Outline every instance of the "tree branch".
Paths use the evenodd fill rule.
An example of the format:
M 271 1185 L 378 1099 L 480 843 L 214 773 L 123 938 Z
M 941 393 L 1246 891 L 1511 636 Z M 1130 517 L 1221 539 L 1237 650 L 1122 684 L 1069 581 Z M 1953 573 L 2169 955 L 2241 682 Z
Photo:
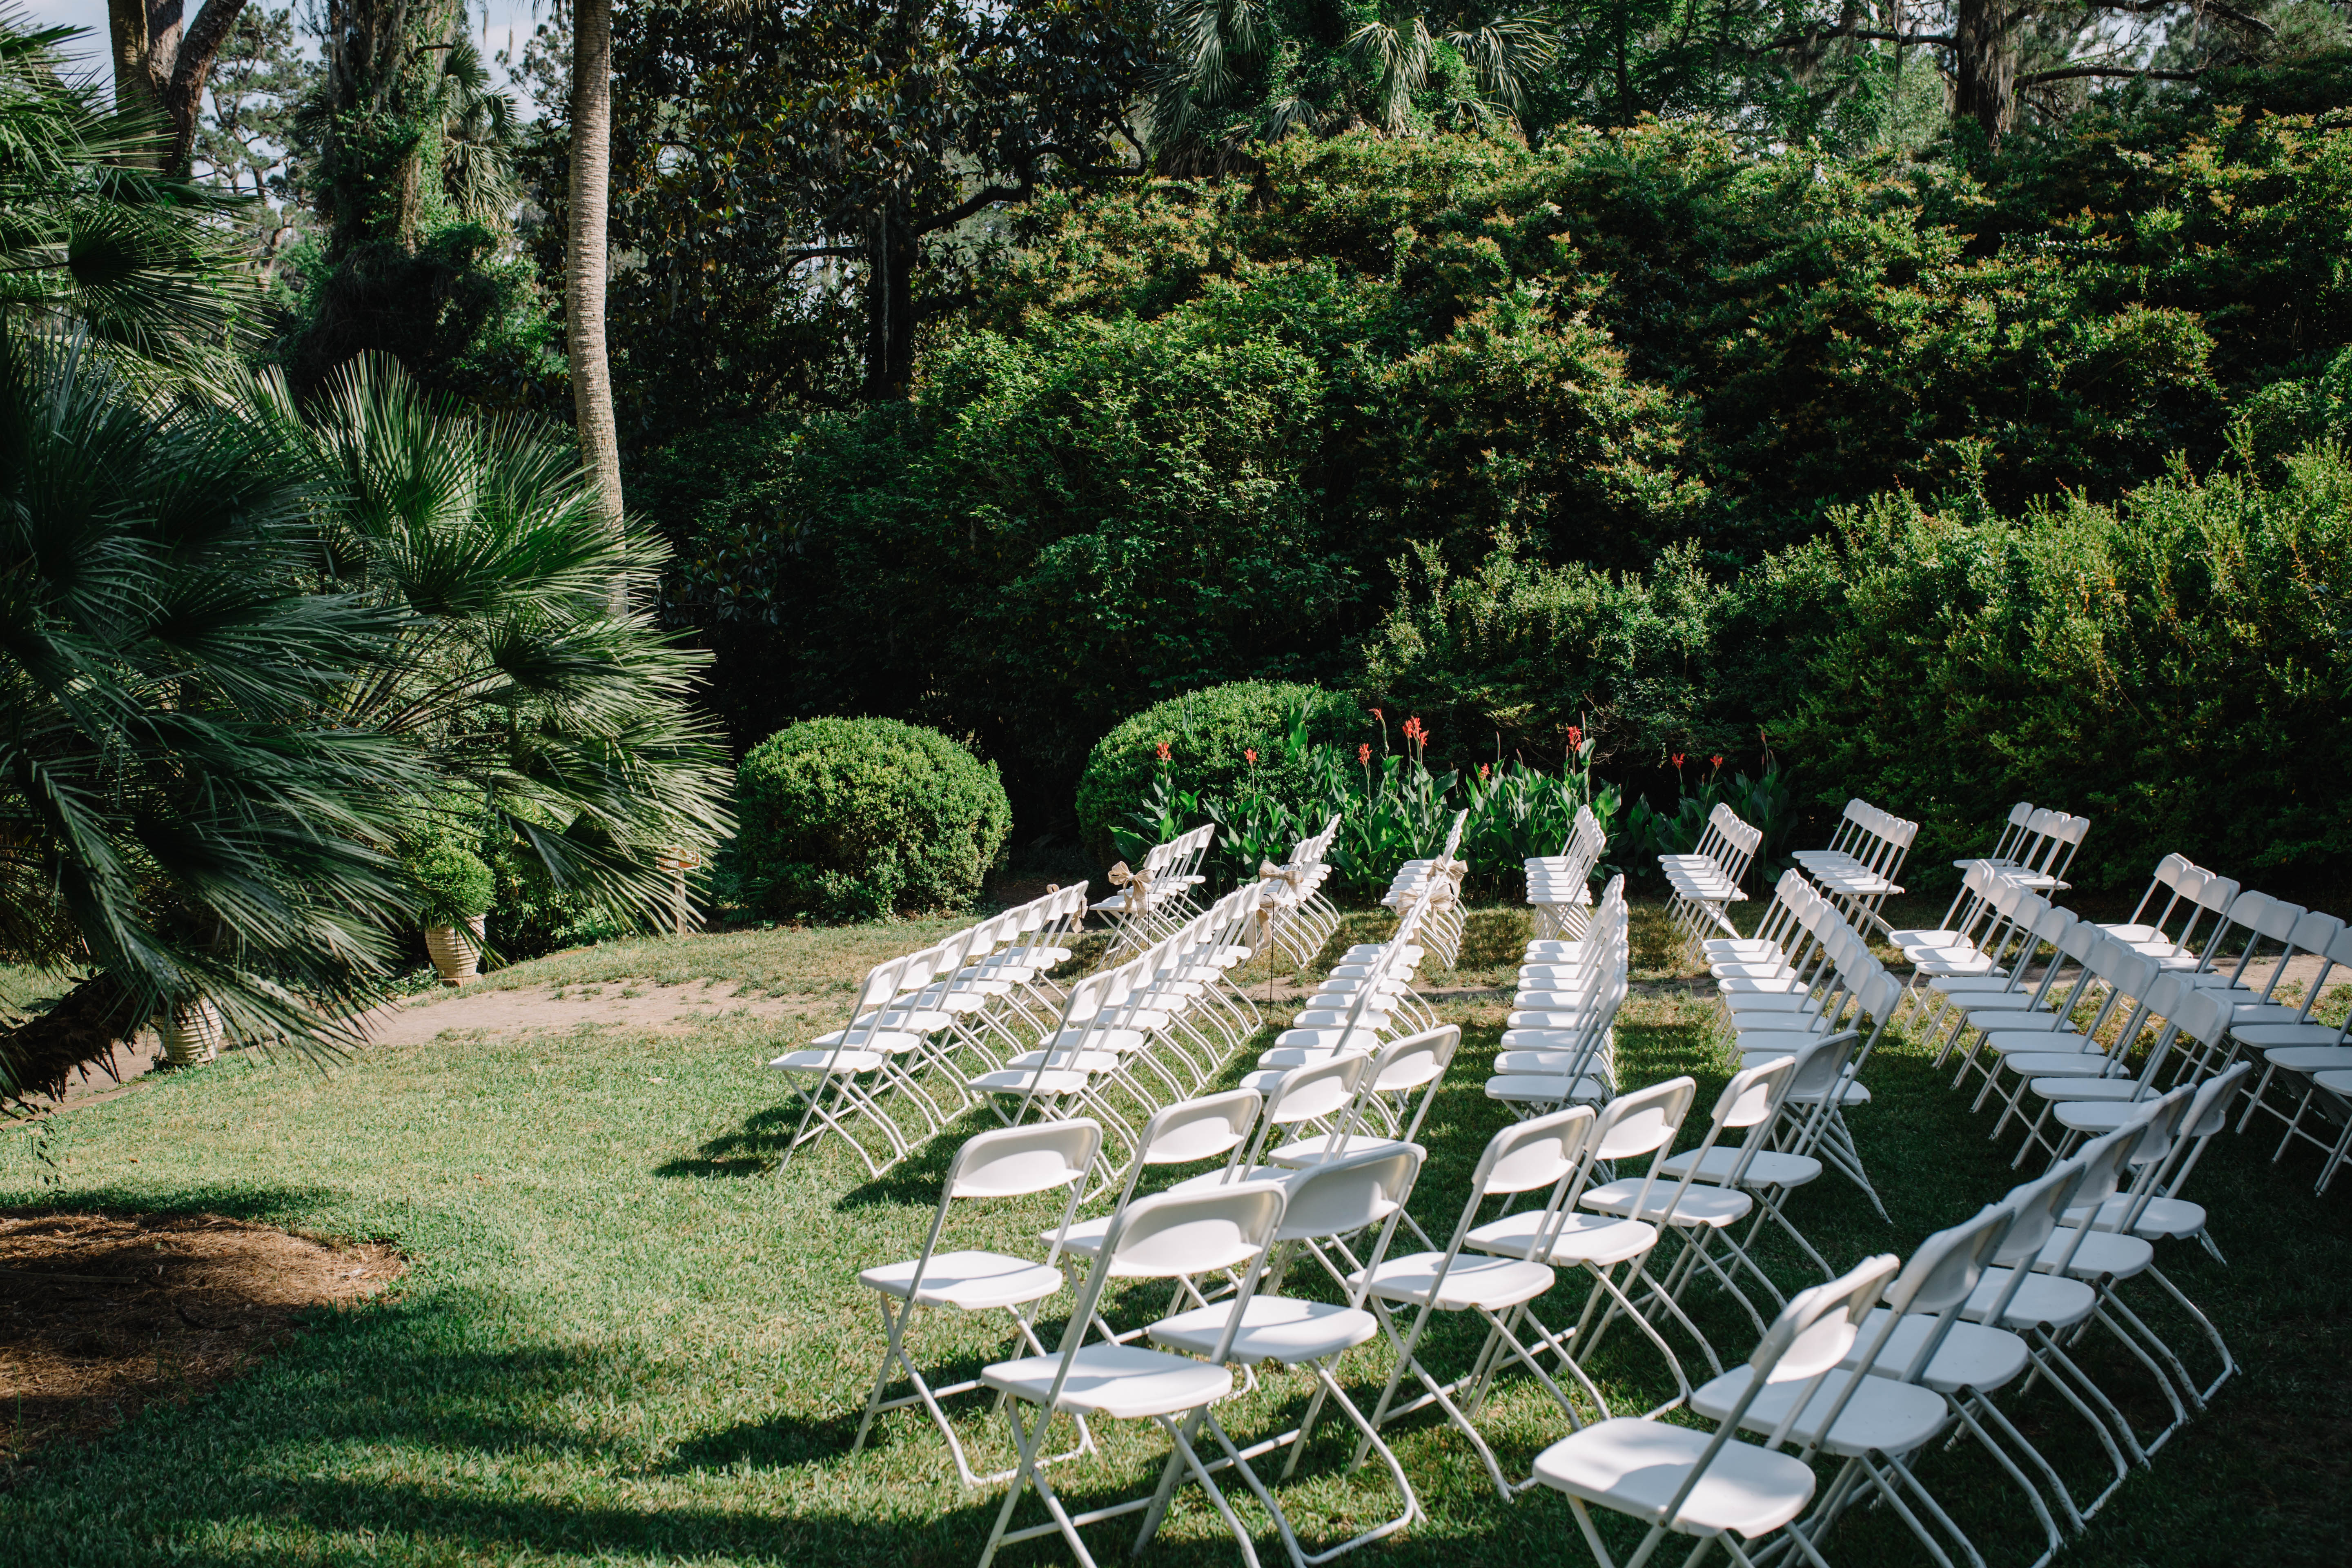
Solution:
M 213 65 L 245 8 L 247 0 L 207 0 L 182 38 L 172 79 L 160 96 L 173 126 L 173 137 L 166 169 L 174 174 L 185 174 L 191 163 L 202 92 Z
M 2202 70 L 2169 71 L 2105 66 L 2077 66 L 2024 74 L 2015 78 L 2014 86 L 2020 89 L 2050 81 L 2095 78 L 2126 78 L 2172 81 L 2190 81 L 2198 79 Z

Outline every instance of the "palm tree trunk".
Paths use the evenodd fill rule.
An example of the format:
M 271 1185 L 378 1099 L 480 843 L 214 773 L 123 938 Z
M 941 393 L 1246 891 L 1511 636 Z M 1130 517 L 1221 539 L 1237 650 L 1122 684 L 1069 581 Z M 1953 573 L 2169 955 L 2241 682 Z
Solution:
M 620 533 L 624 512 L 616 426 L 606 344 L 605 313 L 611 121 L 611 0 L 576 0 L 573 11 L 573 69 L 565 297 L 568 357 L 581 453 L 613 531 Z

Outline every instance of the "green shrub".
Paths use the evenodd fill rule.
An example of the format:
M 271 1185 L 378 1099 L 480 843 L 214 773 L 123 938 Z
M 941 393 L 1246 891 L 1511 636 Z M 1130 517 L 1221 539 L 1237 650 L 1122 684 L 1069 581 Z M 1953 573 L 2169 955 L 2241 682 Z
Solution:
M 1012 813 L 995 767 L 939 732 L 881 718 L 816 718 L 783 729 L 749 752 L 738 773 L 738 836 L 728 854 L 734 893 L 751 911 L 773 918 L 873 919 L 896 913 L 961 910 L 976 897 L 1009 832 Z
M 2324 445 L 2288 458 L 2275 486 L 2231 471 L 2172 477 L 2138 488 L 2111 508 L 2075 497 L 2013 521 L 1889 498 L 1843 518 L 1835 544 L 1846 589 L 1811 659 L 1813 679 L 1789 735 L 1808 773 L 1924 823 L 1910 860 L 1923 884 L 1957 854 L 1979 848 L 2002 813 L 2021 797 L 2088 815 L 2094 824 L 2071 878 L 2090 887 L 2142 883 L 2161 854 L 2176 849 L 2226 874 L 2282 888 L 2339 873 L 2352 856 L 2352 815 L 2344 784 L 2352 758 L 2352 466 L 2342 448 Z
M 415 893 L 421 923 L 426 927 L 458 925 L 491 909 L 495 882 L 490 868 L 479 856 L 456 843 L 433 840 L 404 857 L 404 867 Z
M 1288 743 L 1291 721 L 1303 718 L 1306 742 L 1356 744 L 1374 738 L 1376 721 L 1349 698 L 1311 684 L 1244 680 L 1192 691 L 1161 701 L 1122 721 L 1094 745 L 1077 786 L 1076 809 L 1083 846 L 1103 866 L 1120 857 L 1113 834 L 1142 803 L 1164 771 L 1171 791 L 1227 802 L 1252 789 L 1286 802 L 1302 800 L 1309 789 L 1306 757 Z M 1157 754 L 1163 742 L 1170 750 L 1164 766 Z M 1254 764 L 1245 754 L 1254 749 L 1259 757 Z

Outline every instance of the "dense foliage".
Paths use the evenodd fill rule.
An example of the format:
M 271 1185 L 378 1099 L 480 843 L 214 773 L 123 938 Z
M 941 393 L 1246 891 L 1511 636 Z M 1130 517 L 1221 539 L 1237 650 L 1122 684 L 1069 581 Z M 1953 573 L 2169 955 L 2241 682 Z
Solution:
M 750 913 L 771 918 L 871 919 L 892 914 L 963 910 L 977 895 L 1011 827 L 1011 811 L 995 769 L 945 735 L 888 719 L 820 718 L 791 726 L 751 750 L 738 773 L 739 826 L 727 869 L 735 897 Z
M 1238 678 L 1356 682 L 1357 649 L 1398 577 L 1441 595 L 1507 538 L 1523 563 L 1583 563 L 1585 576 L 1554 583 L 1562 626 L 1600 616 L 1625 645 L 1475 678 L 1524 689 L 1474 725 L 1446 719 L 1454 693 L 1412 687 L 1402 651 L 1375 652 L 1372 682 L 1429 718 L 1448 760 L 1547 759 L 1589 704 L 1606 755 L 1655 768 L 1675 749 L 1761 762 L 1757 725 L 1790 710 L 1786 688 L 1804 678 L 1773 629 L 1811 613 L 1805 559 L 1738 577 L 1880 492 L 1968 493 L 2009 514 L 2065 488 L 2107 504 L 2175 459 L 2210 469 L 2242 420 L 2268 459 L 2332 426 L 2352 313 L 2352 126 L 2207 106 L 2127 116 L 2092 111 L 1990 162 L 1832 159 L 1801 148 L 1760 159 L 1695 124 L 1559 134 L 1539 150 L 1478 136 L 1283 142 L 1253 181 L 1160 181 L 1095 197 L 1041 197 L 1041 228 L 972 319 L 926 359 L 913 398 L 856 413 L 780 416 L 649 458 L 639 498 L 682 544 L 673 616 L 710 630 L 738 736 L 819 711 L 888 711 L 976 736 L 1033 820 L 1066 811 L 1087 747 L 1121 718 L 1171 694 Z M 1738 633 L 1687 658 L 1693 605 L 1728 592 Z M 1599 662 L 1626 672 L 1606 692 L 1578 673 Z
M 1832 531 L 1721 582 L 1604 576 L 1580 565 L 1533 568 L 1506 547 L 1475 574 L 1403 597 L 1368 650 L 1373 693 L 1421 705 L 1459 727 L 1486 722 L 1534 739 L 1582 722 L 1604 738 L 1622 768 L 1647 767 L 1655 745 L 1696 760 L 1762 731 L 1825 807 L 1856 793 L 1923 820 L 1914 879 L 1930 886 L 2020 797 L 2089 814 L 2096 825 L 2074 876 L 2090 886 L 2131 883 L 2172 848 L 2240 873 L 2339 874 L 2352 858 L 2352 820 L 2339 780 L 2352 763 L 2352 466 L 2338 444 L 2277 458 L 2232 464 L 2200 479 L 2183 468 L 2102 505 L 2077 495 L 2008 518 L 1971 497 L 1931 508 L 1902 496 L 1840 513 Z

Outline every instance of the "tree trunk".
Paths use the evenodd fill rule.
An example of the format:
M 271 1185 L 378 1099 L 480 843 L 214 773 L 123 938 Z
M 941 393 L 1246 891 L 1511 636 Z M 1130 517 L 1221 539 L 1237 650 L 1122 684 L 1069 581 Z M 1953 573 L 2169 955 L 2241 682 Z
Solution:
M 1955 79 L 1954 115 L 1974 121 L 1984 130 L 1990 144 L 1996 147 L 2014 118 L 2016 59 L 2003 0 L 1959 0 L 1954 33 Z
M 913 276 L 919 255 L 919 240 L 895 202 L 886 201 L 868 221 L 867 338 L 866 351 L 866 381 L 863 395 L 870 401 L 883 401 L 905 396 L 915 367 Z
M 611 119 L 611 0 L 576 0 L 573 9 L 573 69 L 565 297 L 568 357 L 582 458 L 599 495 L 609 525 L 617 535 L 623 527 L 623 494 L 605 328 Z
M 206 0 L 192 25 L 186 25 L 183 0 L 108 0 L 112 47 L 116 101 L 124 106 L 143 103 L 160 111 L 169 121 L 173 139 L 162 166 L 184 174 L 191 163 L 204 89 L 214 64 L 247 0 Z
M 131 1016 L 127 995 L 110 976 L 101 974 L 81 982 L 47 1011 L 0 1033 L 0 1102 L 17 1101 L 36 1093 L 62 1098 L 73 1069 L 110 1058 L 117 1042 L 134 1030 L 142 1020 Z

